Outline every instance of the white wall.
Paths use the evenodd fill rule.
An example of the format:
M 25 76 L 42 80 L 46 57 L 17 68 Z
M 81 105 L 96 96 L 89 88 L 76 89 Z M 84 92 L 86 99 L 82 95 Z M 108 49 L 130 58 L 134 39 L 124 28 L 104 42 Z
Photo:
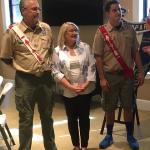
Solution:
M 129 10 L 129 11 L 125 17 L 127 20 L 132 21 L 136 21 L 137 19 L 137 15 L 139 10 L 138 9 L 137 2 L 140 0 L 121 0 L 121 3 L 122 7 L 123 7 Z M 92 46 L 94 35 L 98 26 L 80 26 L 79 25 L 80 29 L 81 40 L 86 42 L 90 44 Z M 150 96 L 148 91 L 150 88 L 150 80 L 146 79 L 145 82 L 145 84 L 141 87 L 140 88 L 138 93 L 138 97 L 141 99 L 150 100 Z M 14 79 L 14 70 L 13 70 L 0 62 L 0 73 L 2 76 L 3 74 L 5 78 L 10 79 Z M 0 5 L 0 21 L 0 40 L 1 42 L 2 33 L 4 32 L 3 29 L 4 25 L 3 27 L 4 19 L 2 17 L 2 2 Z M 53 26 L 52 27 L 53 33 L 55 41 L 55 44 L 57 38 L 59 27 Z M 41 6 L 42 3 L 40 2 L 43 0 L 39 0 Z M 0 0 L 0 2 L 4 1 L 5 0 Z

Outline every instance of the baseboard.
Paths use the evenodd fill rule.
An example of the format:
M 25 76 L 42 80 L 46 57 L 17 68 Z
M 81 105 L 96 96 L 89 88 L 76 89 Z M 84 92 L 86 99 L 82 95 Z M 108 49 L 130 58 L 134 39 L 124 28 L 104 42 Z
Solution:
M 139 110 L 150 111 L 150 100 L 137 99 L 137 106 Z

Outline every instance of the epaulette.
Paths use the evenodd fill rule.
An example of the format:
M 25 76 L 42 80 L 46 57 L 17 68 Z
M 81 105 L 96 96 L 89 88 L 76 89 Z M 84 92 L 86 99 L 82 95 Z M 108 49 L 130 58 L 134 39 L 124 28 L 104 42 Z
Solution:
M 7 32 L 8 32 L 12 29 L 15 24 L 10 24 L 6 31 Z

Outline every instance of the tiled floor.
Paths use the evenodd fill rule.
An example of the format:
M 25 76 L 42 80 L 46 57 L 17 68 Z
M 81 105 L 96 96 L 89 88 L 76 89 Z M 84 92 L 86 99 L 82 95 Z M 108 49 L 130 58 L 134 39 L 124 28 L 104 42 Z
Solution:
M 67 125 L 66 115 L 65 114 L 63 104 L 60 102 L 56 102 L 54 109 L 53 115 L 54 121 L 54 126 L 56 139 L 56 143 L 58 148 L 58 150 L 72 150 L 72 146 L 68 132 Z M 89 144 L 89 150 L 98 150 L 98 146 L 100 139 L 101 141 L 104 135 L 99 134 L 103 118 L 104 113 L 98 103 L 97 106 L 93 105 L 91 109 L 91 126 Z M 149 150 L 150 144 L 150 111 L 148 112 L 143 111 L 139 111 L 140 121 L 140 126 L 135 125 L 135 137 L 139 140 L 140 150 Z M 9 126 L 11 130 L 11 132 L 15 140 L 16 144 L 13 148 L 13 150 L 17 150 L 18 146 L 18 116 L 17 112 L 15 108 L 14 99 L 12 95 L 10 100 L 7 104 L 7 101 L 5 107 L 2 112 L 7 114 L 7 121 Z M 130 150 L 130 149 L 126 141 L 126 134 L 124 125 L 118 124 L 116 122 L 114 130 L 114 144 L 107 149 L 110 150 Z M 36 108 L 35 110 L 34 125 L 34 134 L 33 139 L 32 150 L 44 150 L 42 139 L 39 116 Z M 0 141 L 0 150 L 2 150 L 6 149 L 5 145 L 2 139 Z M 105 130 L 104 133 L 105 135 Z

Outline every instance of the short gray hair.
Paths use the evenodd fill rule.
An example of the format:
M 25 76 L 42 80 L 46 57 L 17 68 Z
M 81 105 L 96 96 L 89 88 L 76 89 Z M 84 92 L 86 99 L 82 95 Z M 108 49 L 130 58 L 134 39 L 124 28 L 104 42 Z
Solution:
M 20 11 L 22 14 L 22 10 L 26 4 L 27 4 L 28 0 L 20 0 L 19 9 L 20 7 Z

